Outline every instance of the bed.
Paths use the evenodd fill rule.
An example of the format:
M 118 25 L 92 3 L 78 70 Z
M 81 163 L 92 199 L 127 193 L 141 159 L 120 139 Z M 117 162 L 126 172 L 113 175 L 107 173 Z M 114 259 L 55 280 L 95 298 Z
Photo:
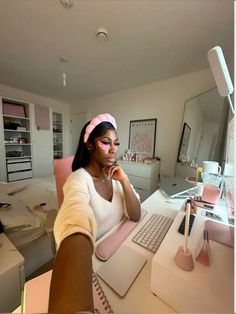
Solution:
M 6 235 L 23 256 L 25 260 L 25 275 L 27 279 L 33 272 L 53 258 L 54 253 L 53 246 L 52 229 L 54 220 L 57 212 L 58 206 L 56 189 L 54 177 L 43 177 L 41 178 L 35 178 L 8 183 L 0 182 L 0 218 Z

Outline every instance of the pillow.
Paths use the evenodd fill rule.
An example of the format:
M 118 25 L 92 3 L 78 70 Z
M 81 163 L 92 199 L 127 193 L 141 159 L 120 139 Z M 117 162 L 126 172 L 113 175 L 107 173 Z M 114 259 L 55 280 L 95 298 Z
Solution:
M 20 182 L 12 182 L 8 183 L 2 182 L 0 184 L 0 194 L 12 195 L 24 189 L 28 186 L 28 183 Z
M 8 203 L 12 205 L 8 208 L 0 208 L 0 220 L 1 220 L 5 230 L 14 229 L 14 228 L 23 229 L 30 229 L 38 227 L 41 225 L 39 217 L 38 217 L 34 215 L 30 212 L 29 211 L 22 202 L 21 200 L 14 196 L 11 196 L 0 194 L 0 203 Z

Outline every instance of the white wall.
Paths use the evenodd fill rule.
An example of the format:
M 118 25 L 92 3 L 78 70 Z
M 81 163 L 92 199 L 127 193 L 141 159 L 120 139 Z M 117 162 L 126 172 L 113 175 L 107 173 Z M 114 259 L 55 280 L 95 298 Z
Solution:
M 76 113 L 88 111 L 92 117 L 98 113 L 107 112 L 111 113 L 116 118 L 118 126 L 118 134 L 121 143 L 119 153 L 123 154 L 124 150 L 128 148 L 129 128 L 129 124 L 130 120 L 146 119 L 151 118 L 157 118 L 156 150 L 155 155 L 161 157 L 161 175 L 167 176 L 174 175 L 179 142 L 181 133 L 182 118 L 184 110 L 185 101 L 215 86 L 211 72 L 207 69 L 189 74 L 140 86 L 135 88 L 128 89 L 114 93 L 81 102 L 78 106 L 71 106 L 72 113 Z
M 63 114 L 63 152 L 65 156 L 70 154 L 70 105 L 56 100 L 21 90 L 0 84 L 0 96 L 14 99 L 29 103 L 30 103 L 33 108 L 33 104 L 42 105 L 49 107 L 52 111 L 59 112 Z M 32 116 L 32 133 L 33 137 L 32 148 L 33 166 L 34 176 L 38 176 L 49 175 L 52 171 L 52 162 L 53 158 L 52 151 L 53 144 L 52 131 L 52 119 L 50 119 L 50 131 L 45 131 L 43 130 L 39 131 L 36 129 L 34 121 L 35 121 L 34 116 Z M 5 160 L 4 156 L 0 153 L 0 170 L 2 173 L 5 169 Z M 45 149 L 50 147 L 51 144 L 51 150 Z M 43 148 L 45 151 L 41 152 Z
M 81 102 L 78 106 L 74 106 L 42 96 L 30 93 L 3 85 L 0 85 L 0 95 L 6 97 L 13 98 L 31 103 L 44 105 L 50 107 L 54 111 L 63 113 L 63 120 L 64 134 L 63 138 L 64 146 L 64 155 L 70 155 L 70 109 L 72 114 L 83 112 L 90 112 L 91 117 L 102 112 L 110 112 L 117 119 L 119 139 L 121 143 L 119 153 L 122 154 L 128 146 L 129 130 L 129 124 L 130 120 L 157 118 L 156 150 L 155 155 L 161 157 L 161 175 L 169 176 L 174 174 L 179 142 L 181 134 L 182 117 L 184 110 L 185 101 L 215 86 L 211 72 L 207 69 L 189 74 L 140 86 L 135 88 L 128 89 Z

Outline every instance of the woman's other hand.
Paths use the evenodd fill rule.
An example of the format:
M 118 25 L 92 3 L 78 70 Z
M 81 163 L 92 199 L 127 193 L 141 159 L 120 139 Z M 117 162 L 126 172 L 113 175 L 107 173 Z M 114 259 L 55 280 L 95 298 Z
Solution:
M 123 170 L 120 165 L 115 163 L 115 164 L 110 167 L 107 167 L 105 170 L 105 172 L 108 177 L 109 178 L 120 181 L 120 182 L 126 179 L 128 180 L 128 178 L 124 171 Z
M 120 182 L 123 189 L 126 207 L 127 212 L 129 216 L 130 220 L 137 222 L 140 219 L 141 215 L 141 210 L 140 203 L 135 194 L 132 188 L 128 178 L 127 176 L 119 164 L 115 164 L 110 167 L 107 167 L 105 170 L 106 175 L 111 178 Z

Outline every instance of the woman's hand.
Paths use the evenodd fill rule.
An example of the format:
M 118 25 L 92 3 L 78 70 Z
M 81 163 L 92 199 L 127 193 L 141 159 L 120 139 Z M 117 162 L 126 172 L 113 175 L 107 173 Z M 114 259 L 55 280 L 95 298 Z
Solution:
M 124 179 L 128 179 L 127 175 L 125 173 L 122 168 L 121 168 L 119 164 L 115 164 L 110 167 L 107 167 L 105 170 L 105 172 L 108 177 L 109 178 L 120 181 L 120 182 L 124 180 Z
M 128 178 L 127 176 L 119 164 L 115 164 L 110 167 L 107 167 L 105 170 L 106 175 L 111 178 L 119 181 L 123 189 L 126 208 L 130 220 L 137 222 L 140 218 L 141 216 L 141 210 L 140 203 L 135 194 L 132 188 Z

